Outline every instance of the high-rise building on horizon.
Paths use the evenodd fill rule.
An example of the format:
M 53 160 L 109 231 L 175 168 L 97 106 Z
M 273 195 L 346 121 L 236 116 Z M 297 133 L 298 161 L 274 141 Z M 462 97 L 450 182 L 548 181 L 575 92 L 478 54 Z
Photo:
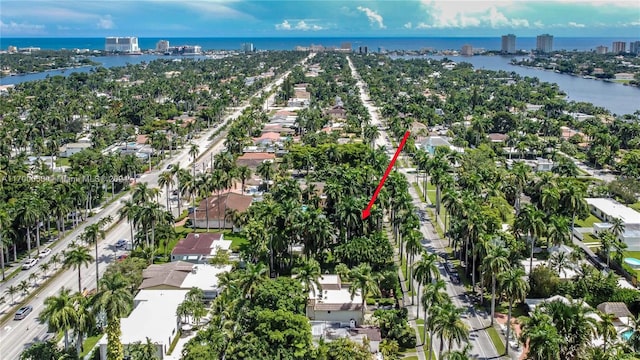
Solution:
M 359 49 L 358 48 L 360 54 L 368 54 L 368 47 L 366 46 L 360 46 Z
M 156 44 L 156 51 L 159 52 L 166 52 L 169 50 L 170 44 L 168 40 L 159 40 Z
M 466 56 L 473 56 L 473 49 L 472 45 L 466 44 L 462 46 L 461 51 L 461 55 Z
M 616 54 L 626 52 L 626 42 L 622 41 L 614 41 L 612 44 L 612 52 Z
M 352 44 L 349 42 L 344 42 L 340 44 L 340 49 L 344 51 L 351 51 L 352 49 Z
M 608 53 L 608 48 L 607 46 L 599 45 L 601 46 L 597 46 L 595 51 L 596 51 L 597 54 L 604 54 Z
M 255 50 L 254 44 L 252 43 L 242 43 L 241 46 L 241 51 L 246 52 L 254 52 Z
M 140 51 L 138 44 L 138 37 L 107 37 L 105 40 L 105 51 L 110 52 L 135 53 Z
M 552 51 L 553 49 L 553 36 L 549 34 L 541 34 L 543 35 L 538 35 L 536 39 L 536 51 L 544 53 L 548 53 Z
M 501 38 L 501 51 L 502 53 L 513 54 L 516 52 L 516 36 L 513 34 L 506 34 L 508 35 L 503 35 Z
M 640 54 L 640 41 L 632 41 L 634 42 L 630 42 L 629 51 L 633 54 Z

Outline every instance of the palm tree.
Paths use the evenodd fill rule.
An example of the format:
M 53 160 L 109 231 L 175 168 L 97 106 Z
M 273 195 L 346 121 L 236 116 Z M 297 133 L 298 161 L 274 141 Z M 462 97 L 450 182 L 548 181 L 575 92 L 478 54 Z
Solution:
M 146 343 L 138 342 L 129 345 L 127 350 L 132 360 L 159 360 L 157 353 L 157 344 L 152 342 L 150 338 L 146 337 Z
M 241 181 L 242 191 L 243 195 L 244 194 L 245 188 L 245 184 L 246 180 L 250 179 L 252 174 L 252 172 L 250 168 L 246 166 L 241 166 L 239 167 L 238 168 L 238 176 Z
M 435 323 L 431 319 L 433 316 L 432 308 L 440 306 L 446 302 L 450 301 L 445 291 L 446 287 L 446 283 L 442 280 L 436 280 L 438 281 L 426 283 L 420 300 L 423 306 L 424 323 L 423 332 L 423 338 L 426 338 L 427 328 L 430 332 L 429 341 L 430 354 L 429 359 L 431 359 L 433 340 L 433 334 L 435 330 Z M 426 318 L 428 314 L 430 318 Z
M 516 302 L 523 302 L 529 290 L 529 283 L 524 279 L 525 273 L 521 268 L 513 268 L 513 267 L 503 272 L 499 276 L 500 286 L 507 299 L 509 304 L 508 309 L 507 327 L 506 334 L 507 343 L 505 348 L 507 356 L 509 352 L 509 344 L 512 312 L 513 304 Z
M 267 160 L 267 161 L 262 162 L 257 168 L 256 172 L 263 178 L 266 184 L 266 189 L 268 192 L 269 188 L 269 182 L 273 177 L 275 173 L 275 170 L 272 162 Z
M 11 298 L 11 304 L 14 305 L 15 303 L 15 295 L 20 292 L 20 290 L 17 286 L 13 285 L 11 285 L 5 290 L 8 296 L 9 295 Z
M 413 277 L 417 283 L 417 291 L 414 293 L 420 294 L 420 289 L 421 285 L 425 285 L 431 283 L 435 280 L 439 279 L 440 275 L 437 264 L 437 255 L 426 251 L 424 251 L 421 256 L 420 260 L 413 264 L 414 271 L 413 272 Z M 419 317 L 420 309 L 420 301 L 418 301 L 417 306 L 417 310 L 416 312 Z
M 439 352 L 439 357 L 442 357 L 442 353 L 444 348 L 444 341 L 448 341 L 448 351 L 451 351 L 453 343 L 459 345 L 464 341 L 468 341 L 469 337 L 469 331 L 466 324 L 461 320 L 461 315 L 464 310 L 457 308 L 450 302 L 436 307 L 433 321 L 435 334 L 438 334 L 441 340 L 441 344 Z
M 610 314 L 604 314 L 600 314 L 601 321 L 596 325 L 598 334 L 602 337 L 603 341 L 603 352 L 607 354 L 607 347 L 615 342 L 617 338 L 617 331 L 613 323 L 614 317 Z
M 464 347 L 460 350 L 452 351 L 447 351 L 444 355 L 443 359 L 446 360 L 469 360 L 471 359 L 470 354 L 469 354 L 472 348 L 471 344 L 467 343 L 466 343 Z
M 138 216 L 138 212 L 140 211 L 140 207 L 132 200 L 128 200 L 123 202 L 123 206 L 120 208 L 119 213 L 120 219 L 126 218 L 130 226 L 131 239 L 132 243 L 135 241 L 134 230 L 134 223 Z
M 258 287 L 265 281 L 267 281 L 268 269 L 263 263 L 259 263 L 255 264 L 249 263 L 244 272 L 241 276 L 240 287 L 242 291 L 244 298 L 250 300 L 253 296 Z
M 422 233 L 418 230 L 412 230 L 408 234 L 404 239 L 405 243 L 406 255 L 406 264 L 405 272 L 408 276 L 409 280 L 413 278 L 413 267 L 414 259 L 415 255 L 419 253 L 422 248 L 422 244 L 421 242 L 423 238 Z M 410 281 L 410 287 L 413 291 L 413 281 Z
M 495 246 L 491 245 L 487 254 L 483 260 L 483 268 L 491 274 L 491 284 L 492 288 L 491 305 L 491 327 L 494 323 L 495 313 L 496 287 L 497 278 L 510 267 L 509 258 L 509 251 L 505 248 L 501 246 Z
M 78 291 L 82 293 L 81 278 L 81 266 L 85 265 L 86 268 L 92 261 L 97 260 L 92 257 L 87 248 L 78 246 L 77 246 L 70 251 L 67 250 L 63 265 L 66 269 L 73 268 L 74 270 L 77 269 L 78 273 Z
M 534 250 L 537 238 L 543 234 L 545 227 L 543 219 L 544 213 L 531 205 L 525 205 L 517 216 L 514 222 L 514 230 L 525 235 L 531 239 L 531 246 L 529 271 L 532 271 L 533 267 L 533 258 Z
M 123 348 L 120 339 L 121 334 L 120 319 L 128 314 L 133 304 L 133 298 L 128 289 L 129 285 L 128 281 L 119 272 L 107 272 L 101 280 L 99 290 L 92 300 L 91 304 L 96 311 L 105 313 L 107 320 L 107 326 L 106 330 L 107 336 L 107 358 L 112 359 L 123 359 Z
M 522 326 L 521 341 L 528 345 L 528 358 L 532 360 L 560 360 L 561 356 L 561 346 L 563 339 L 554 325 L 552 317 L 537 307 L 524 322 Z
M 315 297 L 317 291 L 322 292 L 322 288 L 319 279 L 321 277 L 321 273 L 320 264 L 314 259 L 309 259 L 303 263 L 301 267 L 294 268 L 292 273 L 296 274 L 296 278 L 302 283 L 307 294 L 311 291 Z
M 39 319 L 41 323 L 48 323 L 49 328 L 54 332 L 58 332 L 62 331 L 64 334 L 64 339 L 65 349 L 67 349 L 69 344 L 68 331 L 75 326 L 77 315 L 70 289 L 62 287 L 58 296 L 52 296 L 45 299 L 44 304 L 44 308 L 39 315 Z
M 76 335 L 76 348 L 78 355 L 83 351 L 83 345 L 84 335 L 88 333 L 94 326 L 96 321 L 96 317 L 91 308 L 89 298 L 80 293 L 77 293 L 73 296 L 73 300 L 75 308 L 75 321 L 73 325 L 74 331 Z
M 99 270 L 98 263 L 97 259 L 99 259 L 98 248 L 98 241 L 105 239 L 106 232 L 102 227 L 112 220 L 110 217 L 106 217 L 93 224 L 87 226 L 82 234 L 81 233 L 81 238 L 89 244 L 94 244 L 95 249 L 96 269 L 96 288 L 97 290 L 99 279 Z
M 369 264 L 363 263 L 352 269 L 349 273 L 349 277 L 351 281 L 350 291 L 352 301 L 359 291 L 362 301 L 361 307 L 362 313 L 362 319 L 364 319 L 366 308 L 366 300 L 369 296 L 380 297 L 380 291 L 376 277 L 372 272 L 371 266 Z
M 574 262 L 570 255 L 563 251 L 557 251 L 552 254 L 549 258 L 549 268 L 556 270 L 559 274 L 563 274 L 566 276 L 566 269 L 572 269 Z
M 159 176 L 158 181 L 158 185 L 162 187 L 164 186 L 166 190 L 166 206 L 168 211 L 172 210 L 171 209 L 169 199 L 170 201 L 171 193 L 171 187 L 175 184 L 173 174 L 169 171 L 163 171 Z

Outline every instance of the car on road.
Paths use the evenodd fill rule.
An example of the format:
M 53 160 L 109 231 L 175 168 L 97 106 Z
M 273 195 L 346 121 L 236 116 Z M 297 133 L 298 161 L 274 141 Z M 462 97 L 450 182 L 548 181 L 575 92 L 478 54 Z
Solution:
M 128 254 L 125 254 L 118 256 L 117 259 L 118 262 L 122 261 L 128 258 L 129 256 Z
M 126 246 L 128 242 L 128 240 L 126 239 L 121 239 L 117 241 L 115 245 L 117 248 L 121 248 Z
M 38 260 L 35 258 L 26 259 L 22 266 L 23 270 L 27 270 L 31 268 L 37 264 Z
M 166 168 L 168 170 L 172 169 L 172 168 L 174 165 L 173 164 L 169 164 Z
M 453 265 L 450 261 L 446 261 L 448 262 L 445 262 L 445 269 L 448 271 L 446 272 L 452 273 L 456 270 L 455 269 Z
M 14 320 L 21 320 L 25 318 L 33 311 L 33 307 L 31 305 L 27 305 L 27 306 L 22 307 L 15 313 Z
M 51 249 L 49 248 L 45 248 L 40 251 L 39 256 L 41 258 L 43 258 L 47 256 L 51 253 Z
M 453 284 L 460 284 L 460 278 L 458 274 L 456 273 L 452 273 L 450 277 L 451 280 Z

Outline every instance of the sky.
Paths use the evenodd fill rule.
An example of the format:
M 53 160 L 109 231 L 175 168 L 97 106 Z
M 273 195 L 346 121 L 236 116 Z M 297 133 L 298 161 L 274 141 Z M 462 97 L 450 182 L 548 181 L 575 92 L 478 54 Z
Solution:
M 490 37 L 510 33 L 525 37 L 548 33 L 558 37 L 611 37 L 640 38 L 640 0 L 595 1 L 571 0 L 528 1 L 522 0 L 395 0 L 375 1 L 337 0 L 197 0 L 0 0 L 0 42 L 2 37 L 95 37 L 118 36 L 159 37 L 359 37 L 411 36 L 434 37 Z

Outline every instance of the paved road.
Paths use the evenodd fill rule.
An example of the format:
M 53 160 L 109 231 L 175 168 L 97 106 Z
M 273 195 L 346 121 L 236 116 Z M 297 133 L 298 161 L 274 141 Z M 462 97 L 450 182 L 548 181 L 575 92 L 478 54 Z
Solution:
M 78 288 L 77 272 L 69 270 L 64 272 L 45 288 L 36 289 L 37 295 L 29 304 L 35 309 L 26 319 L 19 321 L 11 320 L 4 324 L 0 324 L 0 360 L 9 360 L 18 359 L 21 352 L 33 342 L 42 340 L 47 332 L 46 325 L 40 325 L 37 319 L 43 308 L 43 302 L 45 298 L 57 294 L 60 288 L 65 287 L 77 292 Z M 98 263 L 100 274 L 120 253 L 113 247 L 118 239 L 130 238 L 130 228 L 125 220 L 114 227 L 105 240 L 99 243 L 99 255 Z M 163 165 L 151 172 L 142 176 L 138 181 L 148 183 L 150 187 L 155 187 L 160 173 L 165 170 L 167 164 L 179 163 L 182 168 L 191 166 L 191 159 L 188 154 L 190 146 L 186 146 Z M 80 234 L 86 225 L 93 223 L 104 217 L 111 215 L 114 219 L 118 217 L 117 213 L 122 203 L 118 201 L 104 209 L 85 224 L 74 230 L 70 236 L 55 247 L 53 251 L 58 252 L 67 247 L 69 242 Z M 222 150 L 224 141 L 217 141 L 221 139 L 208 140 L 217 128 L 208 130 L 192 142 L 199 145 L 200 151 L 204 158 L 210 153 L 215 153 Z M 82 268 L 82 288 L 92 289 L 96 287 L 96 273 L 95 263 L 91 263 L 87 268 Z M 248 101 L 226 117 L 219 127 L 231 120 L 236 118 L 250 105 Z M 268 91 L 280 85 L 289 72 L 286 73 L 266 87 L 264 91 Z M 162 205 L 166 204 L 166 195 L 163 190 L 158 201 Z M 130 199 L 130 195 L 126 195 L 122 200 Z M 23 273 L 30 273 L 33 269 Z M 258 92 L 254 97 L 262 93 Z
M 471 355 L 479 359 L 490 359 L 499 358 L 498 354 L 485 329 L 488 325 L 490 320 L 486 313 L 480 313 L 475 310 L 471 301 L 467 295 L 463 285 L 454 285 L 451 281 L 443 266 L 440 266 L 442 277 L 447 284 L 447 292 L 452 301 L 457 307 L 467 309 L 462 316 L 471 329 L 470 338 L 472 346 Z M 433 253 L 444 254 L 444 249 L 447 244 L 439 238 L 430 220 L 422 221 L 420 229 L 425 237 L 423 244 L 426 250 Z M 377 125 L 380 129 L 382 124 L 379 117 L 378 109 L 373 103 L 364 89 L 364 85 L 353 64 L 349 58 L 349 64 L 353 77 L 357 79 L 357 83 L 360 93 L 360 98 L 370 114 L 372 125 Z M 388 136 L 386 132 L 381 130 L 379 136 L 375 142 L 377 147 L 383 146 L 393 151 L 391 143 L 387 140 Z M 412 186 L 408 187 L 417 209 L 426 210 L 426 204 L 422 202 Z M 418 315 L 423 319 L 423 314 L 416 314 L 417 306 L 409 306 L 410 318 L 414 318 Z M 434 339 L 433 346 L 436 359 L 440 345 L 438 339 Z M 421 294 L 416 295 L 416 304 L 420 301 Z M 419 254 L 414 261 L 421 259 Z M 443 351 L 448 349 L 446 343 Z M 409 174 L 405 174 L 410 181 Z

